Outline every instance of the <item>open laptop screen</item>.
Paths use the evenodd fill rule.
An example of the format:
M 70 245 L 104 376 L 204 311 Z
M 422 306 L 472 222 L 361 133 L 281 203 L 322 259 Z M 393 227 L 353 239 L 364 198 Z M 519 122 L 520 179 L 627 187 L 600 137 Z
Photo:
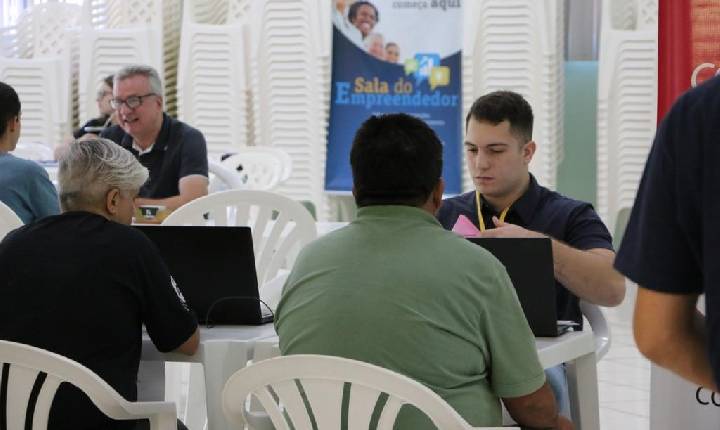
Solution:
M 259 324 L 268 321 L 262 317 L 251 232 L 250 227 L 190 226 L 134 226 L 144 233 L 156 244 L 170 272 L 191 309 L 201 323 L 214 324 Z
M 527 320 L 535 336 L 544 337 L 556 337 L 563 331 L 558 331 L 556 295 L 551 242 L 549 238 L 469 238 L 468 240 L 481 246 L 490 252 L 504 265 L 513 284 Z

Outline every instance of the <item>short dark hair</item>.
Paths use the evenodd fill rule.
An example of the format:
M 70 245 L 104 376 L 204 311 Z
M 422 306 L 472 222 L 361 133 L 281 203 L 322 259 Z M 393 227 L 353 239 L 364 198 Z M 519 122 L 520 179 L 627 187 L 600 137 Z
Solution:
M 114 86 L 114 74 L 110 74 L 103 78 L 103 81 L 108 87 L 113 88 Z
M 357 131 L 352 146 L 350 157 L 356 203 L 358 207 L 377 205 L 395 205 L 420 206 L 425 203 L 442 175 L 442 159 L 443 147 L 435 132 L 423 121 L 406 114 L 398 113 L 371 117 L 364 122 Z
M 15 117 L 19 116 L 21 108 L 21 104 L 17 93 L 11 86 L 3 82 L 0 82 L 0 136 L 4 135 L 6 131 L 8 122 Z
M 529 142 L 532 138 L 533 123 L 534 119 L 532 109 L 529 103 L 519 94 L 512 91 L 500 90 L 479 97 L 473 104 L 466 118 L 466 130 L 471 119 L 481 122 L 487 122 L 496 125 L 506 120 L 510 122 L 510 131 L 522 140 L 523 144 Z
M 351 5 L 348 11 L 348 20 L 352 23 L 356 17 L 358 11 L 361 6 L 366 5 L 371 7 L 374 9 L 376 16 L 376 23 L 379 23 L 380 20 L 379 15 L 379 11 L 375 5 L 368 1 L 361 0 L 356 2 Z

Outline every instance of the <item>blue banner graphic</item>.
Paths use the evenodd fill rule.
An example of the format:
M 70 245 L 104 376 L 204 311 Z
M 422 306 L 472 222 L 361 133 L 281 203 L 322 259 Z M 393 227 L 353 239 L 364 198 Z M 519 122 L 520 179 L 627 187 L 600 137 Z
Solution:
M 353 189 L 349 158 L 352 140 L 357 129 L 371 115 L 400 112 L 411 114 L 423 120 L 434 129 L 444 145 L 444 160 L 443 173 L 447 194 L 461 193 L 462 125 L 461 69 L 461 17 L 459 0 L 410 2 L 386 0 L 353 2 L 359 4 L 344 10 L 345 0 L 334 0 L 332 67 L 332 80 L 326 166 L 325 187 L 327 191 L 344 192 Z M 416 8 L 424 3 L 424 8 Z

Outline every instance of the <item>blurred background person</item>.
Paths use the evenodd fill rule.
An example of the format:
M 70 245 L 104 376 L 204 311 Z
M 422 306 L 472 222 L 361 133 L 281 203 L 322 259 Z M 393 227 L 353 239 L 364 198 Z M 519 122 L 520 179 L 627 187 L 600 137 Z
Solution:
M 399 58 L 400 52 L 398 44 L 394 42 L 388 42 L 385 46 L 385 61 L 393 63 L 399 63 Z
M 364 42 L 366 50 L 369 54 L 376 58 L 380 60 L 385 60 L 384 37 L 379 33 L 372 33 L 365 38 Z
M 91 119 L 73 132 L 73 137 L 77 139 L 87 134 L 93 134 L 87 137 L 97 137 L 104 128 L 108 127 L 116 122 L 115 112 L 110 103 L 113 92 L 113 75 L 107 75 L 98 86 L 97 91 L 96 100 L 100 116 L 96 118 Z
M 335 27 L 345 35 L 345 37 L 359 47 L 363 48 L 362 41 L 363 37 L 360 31 L 354 25 L 349 22 L 347 14 L 349 8 L 357 0 L 335 0 L 335 6 L 333 9 L 333 23 Z
M 352 24 L 359 30 L 362 35 L 363 41 L 370 34 L 379 21 L 379 13 L 376 7 L 368 1 L 364 1 L 360 0 L 355 2 L 349 7 L 348 14 L 348 21 Z

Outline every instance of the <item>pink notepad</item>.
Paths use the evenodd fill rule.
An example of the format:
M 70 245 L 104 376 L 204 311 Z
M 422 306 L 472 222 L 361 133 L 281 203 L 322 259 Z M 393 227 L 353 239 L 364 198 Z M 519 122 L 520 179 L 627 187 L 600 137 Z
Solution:
M 480 230 L 464 215 L 459 215 L 457 220 L 452 229 L 453 232 L 464 237 L 475 237 L 480 234 Z

